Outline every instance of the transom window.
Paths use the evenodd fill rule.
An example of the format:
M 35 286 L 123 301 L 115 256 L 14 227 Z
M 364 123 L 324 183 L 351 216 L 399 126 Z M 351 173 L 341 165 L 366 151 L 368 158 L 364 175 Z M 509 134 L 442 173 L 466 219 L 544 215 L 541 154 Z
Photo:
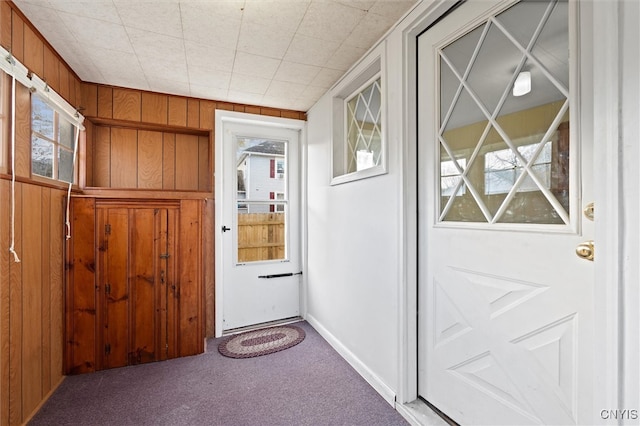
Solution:
M 62 117 L 46 102 L 35 94 L 31 96 L 31 152 L 32 174 L 69 183 L 73 182 L 74 175 L 73 164 L 73 157 L 75 138 L 73 124 Z

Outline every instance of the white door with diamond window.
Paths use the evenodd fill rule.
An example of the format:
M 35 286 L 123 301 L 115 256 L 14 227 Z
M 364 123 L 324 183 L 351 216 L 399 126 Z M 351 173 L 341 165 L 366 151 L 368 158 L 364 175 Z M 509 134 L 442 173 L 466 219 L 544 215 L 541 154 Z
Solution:
M 589 177 L 592 169 L 591 144 L 581 112 L 590 107 L 580 93 L 580 51 L 588 48 L 577 32 L 577 1 L 467 1 L 418 37 L 419 238 L 420 268 L 419 277 L 419 395 L 460 424 L 591 424 L 600 411 L 593 404 L 593 261 L 576 255 L 576 247 L 582 244 L 581 254 L 588 258 L 594 223 L 582 213 L 583 207 L 592 200 Z

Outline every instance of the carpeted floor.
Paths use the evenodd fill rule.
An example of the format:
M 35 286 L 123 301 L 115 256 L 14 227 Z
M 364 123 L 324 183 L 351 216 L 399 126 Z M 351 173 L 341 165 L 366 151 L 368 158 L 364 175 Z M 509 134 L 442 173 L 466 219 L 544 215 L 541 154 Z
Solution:
M 201 355 L 68 377 L 31 421 L 29 425 L 221 425 L 229 426 L 342 425 L 392 426 L 408 424 L 405 420 L 351 368 L 309 324 L 302 322 L 296 324 L 306 331 L 306 338 L 300 344 L 280 352 L 248 359 L 235 359 L 222 356 L 217 350 L 218 338 L 207 341 L 208 352 Z

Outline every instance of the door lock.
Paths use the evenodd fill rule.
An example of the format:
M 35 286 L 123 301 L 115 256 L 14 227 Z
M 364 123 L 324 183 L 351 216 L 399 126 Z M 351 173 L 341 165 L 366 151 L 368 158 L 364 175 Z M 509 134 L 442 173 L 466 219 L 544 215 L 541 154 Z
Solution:
M 582 243 L 578 245 L 576 249 L 576 253 L 580 258 L 592 261 L 594 260 L 594 241 L 590 240 Z

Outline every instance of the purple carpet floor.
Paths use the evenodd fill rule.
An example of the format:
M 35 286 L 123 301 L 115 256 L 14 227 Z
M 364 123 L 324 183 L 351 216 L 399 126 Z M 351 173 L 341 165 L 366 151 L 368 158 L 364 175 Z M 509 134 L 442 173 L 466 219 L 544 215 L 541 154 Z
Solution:
M 349 425 L 384 426 L 407 425 L 406 421 L 306 322 L 300 322 L 295 324 L 305 330 L 306 337 L 301 343 L 283 351 L 249 359 L 235 359 L 222 356 L 216 348 L 221 339 L 208 339 L 206 353 L 201 355 L 68 377 L 34 417 L 28 425 L 192 425 L 259 426 Z

